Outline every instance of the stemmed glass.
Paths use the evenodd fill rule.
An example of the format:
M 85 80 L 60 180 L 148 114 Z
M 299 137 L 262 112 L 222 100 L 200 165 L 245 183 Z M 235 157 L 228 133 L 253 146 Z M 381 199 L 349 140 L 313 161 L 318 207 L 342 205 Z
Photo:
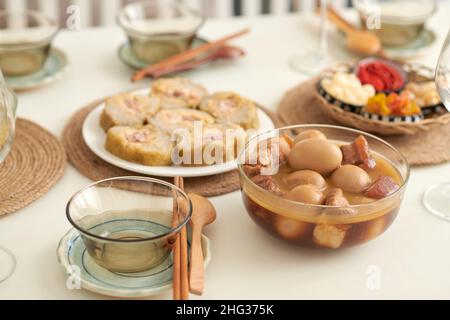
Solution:
M 9 152 L 13 141 L 15 129 L 15 111 L 17 104 L 17 100 L 14 94 L 7 86 L 1 70 L 0 71 L 0 173 L 2 169 L 1 164 L 4 160 Z M 4 281 L 12 275 L 15 270 L 16 264 L 16 260 L 14 254 L 8 249 L 0 245 L 0 283 Z
M 294 70 L 311 75 L 316 74 L 326 66 L 327 58 L 327 48 L 328 44 L 327 39 L 327 0 L 320 0 L 320 14 L 321 24 L 320 29 L 319 48 L 315 50 L 306 52 L 306 53 L 297 55 L 290 58 L 289 64 Z
M 430 186 L 424 193 L 423 200 L 424 205 L 430 212 L 439 217 L 450 221 L 450 182 Z M 443 46 L 436 69 L 435 80 L 436 86 L 442 102 L 450 113 L 450 29 Z

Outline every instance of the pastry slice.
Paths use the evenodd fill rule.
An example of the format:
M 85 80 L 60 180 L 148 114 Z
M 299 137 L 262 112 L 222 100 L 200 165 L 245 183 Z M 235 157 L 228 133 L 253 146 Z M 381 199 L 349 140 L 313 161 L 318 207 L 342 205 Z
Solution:
M 101 115 L 100 122 L 101 127 L 106 131 L 110 128 L 117 125 L 124 126 L 128 126 L 143 125 L 147 123 L 148 119 L 158 111 L 160 106 L 160 100 L 156 98 L 147 96 L 137 95 L 129 93 L 123 93 L 125 94 L 120 94 L 107 99 L 105 103 L 105 107 Z
M 203 98 L 208 94 L 207 90 L 201 85 L 184 78 L 176 77 L 178 78 L 165 78 L 154 81 L 151 87 L 151 95 L 161 99 L 161 107 L 169 109 L 174 108 L 194 108 L 198 106 Z
M 180 165 L 207 165 L 218 164 L 234 160 L 237 156 L 238 152 L 244 147 L 247 136 L 246 132 L 239 126 L 234 124 L 203 124 L 189 131 L 185 130 L 176 130 L 172 137 L 175 141 L 173 163 Z
M 163 109 L 158 112 L 154 117 L 150 119 L 150 123 L 170 133 L 176 129 L 185 129 L 189 130 L 193 129 L 196 123 L 207 124 L 211 124 L 215 122 L 214 118 L 210 114 L 197 110 L 186 108 L 181 108 L 179 109 Z
M 154 126 L 150 125 L 146 125 L 140 127 L 116 126 L 108 130 L 105 147 L 108 151 L 120 158 L 125 160 L 150 166 L 165 165 L 171 165 L 172 142 L 169 135 L 165 132 Z
M 259 121 L 257 113 L 257 108 L 254 102 L 235 93 L 229 92 L 218 92 L 204 99 L 200 105 L 200 110 L 207 112 L 214 116 L 218 122 L 230 122 L 239 125 L 246 130 L 259 128 Z

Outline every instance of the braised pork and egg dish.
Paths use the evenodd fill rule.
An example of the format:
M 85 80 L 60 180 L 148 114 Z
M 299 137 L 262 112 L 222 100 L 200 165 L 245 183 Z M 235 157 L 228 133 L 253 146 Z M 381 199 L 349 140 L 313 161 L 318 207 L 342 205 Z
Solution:
M 285 134 L 263 141 L 268 150 L 264 153 L 260 148 L 261 142 L 258 142 L 258 155 L 256 163 L 247 158 L 241 166 L 241 174 L 245 175 L 242 183 L 242 193 L 245 205 L 252 219 L 269 232 L 279 237 L 299 244 L 319 247 L 336 248 L 358 244 L 370 240 L 385 231 L 397 214 L 402 196 L 394 196 L 404 183 L 402 176 L 391 162 L 378 153 L 372 152 L 366 138 L 361 135 L 348 144 L 329 139 L 320 130 L 303 130 L 295 136 Z M 263 174 L 264 169 L 268 167 L 273 160 L 280 164 L 275 174 Z M 278 152 L 271 152 L 275 147 Z

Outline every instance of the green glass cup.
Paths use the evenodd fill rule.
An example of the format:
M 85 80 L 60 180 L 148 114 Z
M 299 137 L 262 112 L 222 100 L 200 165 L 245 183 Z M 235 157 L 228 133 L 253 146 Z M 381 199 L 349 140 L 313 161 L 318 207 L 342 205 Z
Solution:
M 58 32 L 58 28 L 55 22 L 37 11 L 13 12 L 4 10 L 0 12 L 0 66 L 5 76 L 21 76 L 33 73 L 41 69 L 46 61 L 50 51 L 52 41 Z
M 196 11 L 190 8 L 178 1 L 164 1 L 149 0 L 130 4 L 122 8 L 118 14 L 117 18 L 117 22 L 127 36 L 131 50 L 139 60 L 149 63 L 155 63 L 182 52 L 188 50 L 196 36 L 198 30 L 203 24 L 206 19 Z
M 190 219 L 192 207 L 189 198 L 181 189 L 165 181 L 143 177 L 117 177 L 96 182 L 76 193 L 69 201 L 66 208 L 67 219 L 79 231 L 89 256 L 99 265 L 113 272 L 140 272 L 157 266 L 169 256 L 177 235 Z

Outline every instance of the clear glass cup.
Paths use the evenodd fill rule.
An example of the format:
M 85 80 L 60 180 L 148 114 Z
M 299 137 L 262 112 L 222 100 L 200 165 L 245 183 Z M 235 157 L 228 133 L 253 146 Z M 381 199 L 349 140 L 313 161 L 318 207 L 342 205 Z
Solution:
M 15 129 L 15 113 L 17 106 L 17 99 L 13 92 L 7 87 L 6 83 L 0 68 L 0 173 L 2 169 L 1 164 L 4 160 L 10 151 L 14 137 Z M 16 260 L 14 254 L 8 249 L 0 245 L 0 283 L 4 281 L 12 275 L 16 267 Z
M 76 193 L 69 201 L 66 208 L 66 214 L 69 221 L 80 233 L 89 255 L 97 264 L 113 272 L 138 272 L 155 267 L 165 260 L 171 252 L 176 236 L 191 218 L 191 203 L 188 197 L 181 189 L 165 181 L 143 177 L 117 177 L 96 182 Z
M 327 29 L 327 0 L 320 0 L 320 17 L 321 21 L 319 41 L 319 48 L 315 50 L 309 51 L 305 53 L 296 55 L 289 59 L 289 64 L 291 68 L 297 71 L 310 75 L 316 74 L 326 67 L 328 63 L 327 52 L 328 45 L 327 36 L 328 36 Z
M 119 12 L 117 18 L 117 22 L 127 35 L 131 50 L 138 59 L 148 63 L 155 63 L 168 57 L 182 52 L 190 48 L 198 30 L 203 24 L 205 19 L 201 14 L 178 1 L 169 1 L 148 0 L 139 2 L 132 3 L 122 8 Z
M 2 69 L 5 76 L 20 76 L 30 74 L 41 69 L 46 61 L 51 48 L 51 44 L 59 29 L 55 22 L 41 13 L 36 11 L 29 10 L 21 12 L 4 10 L 0 12 L 0 69 Z
M 450 221 L 450 182 L 445 182 L 447 183 L 436 184 L 429 187 L 425 192 L 423 198 L 423 204 L 431 213 L 439 217 Z M 435 80 L 436 86 L 442 102 L 450 113 L 450 29 L 442 49 L 436 69 Z

